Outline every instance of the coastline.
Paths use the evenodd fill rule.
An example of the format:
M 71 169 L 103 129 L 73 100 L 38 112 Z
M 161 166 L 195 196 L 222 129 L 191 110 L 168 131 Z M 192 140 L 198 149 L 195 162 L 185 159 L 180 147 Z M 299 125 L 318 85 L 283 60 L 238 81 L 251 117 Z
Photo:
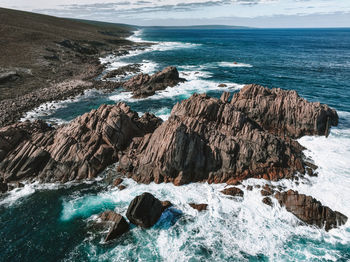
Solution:
M 151 45 L 151 43 L 141 42 L 136 43 L 128 39 L 136 29 L 110 25 L 96 26 L 66 19 L 50 17 L 11 10 L 0 9 L 4 16 L 2 22 L 11 29 L 17 18 L 21 27 L 19 16 L 28 17 L 38 23 L 40 29 L 41 23 L 48 23 L 57 27 L 57 23 L 63 28 L 68 25 L 79 27 L 75 30 L 81 34 L 75 36 L 70 33 L 63 32 L 60 36 L 43 41 L 39 37 L 32 43 L 16 43 L 10 38 L 2 44 L 4 49 L 8 49 L 12 45 L 23 45 L 23 49 L 31 55 L 31 59 L 21 57 L 15 53 L 3 54 L 0 58 L 0 71 L 1 75 L 0 88 L 1 93 L 0 100 L 0 127 L 17 122 L 27 112 L 39 106 L 44 103 L 71 98 L 83 94 L 85 90 L 96 89 L 108 92 L 121 86 L 118 82 L 102 81 L 98 78 L 105 69 L 105 65 L 101 63 L 100 58 L 110 55 L 119 56 L 125 55 L 136 50 L 141 50 Z M 17 38 L 24 37 L 27 31 L 18 33 Z M 42 35 L 48 34 L 43 30 Z
M 163 90 L 150 97 L 138 100 L 131 97 L 131 92 L 118 93 L 122 88 L 110 93 L 120 83 L 116 77 L 111 81 L 96 81 L 92 73 L 89 79 L 72 78 L 68 81 L 59 83 L 57 91 L 51 94 L 49 86 L 22 97 L 22 101 L 36 102 L 42 107 L 42 113 L 67 102 L 67 108 L 80 113 L 71 120 L 63 121 L 64 125 L 50 126 L 39 132 L 27 121 L 0 135 L 1 143 L 23 126 L 28 125 L 27 135 L 21 134 L 24 141 L 8 153 L 4 160 L 10 165 L 19 161 L 29 161 L 17 166 L 30 177 L 9 184 L 9 191 L 0 195 L 0 223 L 8 224 L 0 233 L 4 247 L 4 257 L 10 259 L 14 248 L 20 247 L 19 258 L 25 262 L 28 257 L 25 253 L 34 254 L 47 245 L 42 257 L 79 261 L 108 259 L 137 260 L 166 260 L 173 255 L 183 262 L 194 254 L 197 258 L 221 261 L 234 260 L 315 260 L 325 258 L 335 261 L 347 256 L 350 237 L 349 220 L 344 225 L 329 231 L 303 222 L 280 203 L 276 195 L 290 190 L 299 192 L 303 199 L 310 201 L 317 199 L 323 205 L 350 217 L 347 190 L 349 179 L 349 113 L 337 109 L 339 125 L 330 129 L 329 137 L 323 129 L 316 135 L 305 135 L 300 138 L 281 138 L 276 135 L 276 140 L 285 139 L 286 145 L 292 141 L 302 147 L 303 160 L 316 167 L 314 174 L 306 172 L 303 176 L 299 172 L 276 181 L 272 179 L 247 177 L 241 181 L 206 181 L 199 177 L 187 184 L 176 186 L 171 181 L 173 172 L 164 172 L 154 167 L 148 168 L 160 176 L 154 176 L 155 183 L 145 180 L 150 172 L 140 172 L 139 180 L 131 178 L 132 172 L 145 166 L 139 159 L 164 152 L 158 159 L 146 162 L 171 167 L 174 163 L 180 165 L 178 159 L 193 159 L 194 166 L 205 150 L 201 150 L 202 140 L 208 148 L 222 149 L 220 156 L 233 157 L 238 147 L 226 150 L 234 141 L 242 140 L 244 133 L 231 137 L 239 131 L 240 121 L 230 123 L 234 116 L 226 110 L 216 110 L 218 105 L 227 109 L 240 103 L 230 103 L 226 93 L 221 98 L 201 96 L 209 102 L 196 103 L 190 93 L 212 91 L 202 82 L 198 82 L 197 66 L 188 77 L 190 82 Z M 108 243 L 103 239 L 107 230 L 96 229 L 101 213 L 109 209 L 125 217 L 130 200 L 147 191 L 160 200 L 171 200 L 173 207 L 166 209 L 155 226 L 146 230 L 131 224 L 131 230 L 123 236 Z M 86 162 L 96 167 L 96 162 L 106 160 L 115 155 L 111 149 L 128 140 L 123 134 L 135 136 L 127 149 L 117 148 L 118 155 L 133 161 L 132 165 L 123 159 L 108 166 L 97 175 L 69 181 L 35 182 L 37 178 L 52 177 L 53 170 L 60 169 L 73 177 L 76 170 L 71 169 L 71 164 L 86 168 L 85 163 L 79 162 L 79 157 L 90 155 Z M 145 51 L 130 45 L 131 50 L 121 51 L 108 62 L 108 52 L 93 65 L 98 75 L 135 59 L 119 59 L 126 55 Z M 163 119 L 163 131 L 158 127 L 144 136 L 131 124 L 145 112 L 150 112 Z M 21 151 L 32 152 L 38 149 L 45 151 L 59 164 L 51 166 L 42 177 L 35 171 L 31 177 L 28 171 L 34 162 L 44 165 L 46 160 L 35 159 L 39 154 L 17 154 Z M 266 103 L 253 97 L 251 101 L 259 101 L 254 105 L 247 105 L 246 115 L 267 135 L 272 136 L 274 130 L 257 120 L 269 119 L 267 114 L 249 115 L 261 105 L 272 105 L 274 99 Z M 164 118 L 149 109 L 146 104 L 159 104 L 176 94 L 182 95 L 174 109 L 167 103 L 162 104 Z M 214 79 L 212 87 L 216 92 L 227 91 L 234 93 L 242 88 L 218 87 Z M 254 135 L 247 139 L 257 144 L 253 152 L 267 149 Z M 234 71 L 237 64 L 222 62 L 214 62 L 220 69 L 230 67 Z M 74 102 L 86 99 L 87 104 L 95 102 L 91 107 L 77 108 Z M 238 65 L 249 70 L 256 68 L 256 63 L 243 61 Z M 59 97 L 59 92 L 64 93 L 62 97 L 43 104 L 40 97 Z M 0 149 L 0 175 L 7 176 L 14 172 L 3 169 Z M 34 112 L 32 118 L 35 122 L 51 123 Z M 243 196 L 224 195 L 231 189 L 241 190 Z M 112 99 L 94 101 L 93 92 Z M 195 210 L 190 204 L 206 205 L 206 211 Z M 29 240 L 35 243 L 35 247 L 22 246 L 23 241 Z M 280 154 L 271 161 L 256 162 L 275 164 Z M 165 146 L 172 137 L 176 138 L 172 146 Z M 141 121 L 137 121 L 136 127 L 146 124 L 144 117 Z M 107 115 L 117 108 L 122 109 L 113 116 Z M 221 158 L 212 159 L 208 153 L 204 158 L 214 162 Z M 302 117 L 293 123 L 302 123 L 308 117 Z M 195 144 L 190 151 L 184 150 L 188 144 Z M 240 151 L 241 145 L 237 156 L 244 156 L 247 150 Z M 287 109 L 292 103 L 293 99 L 286 99 Z M 25 233 L 17 238 L 18 227 Z M 299 112 L 299 106 L 286 112 Z M 205 125 L 204 132 L 198 132 L 200 125 Z M 65 247 L 65 252 L 58 251 L 57 246 Z M 159 177 L 169 174 L 162 183 Z M 164 147 L 157 150 L 159 140 Z M 194 88 L 196 84 L 203 85 L 202 89 Z M 222 142 L 217 140 L 225 137 L 229 139 Z M 152 68 L 148 65 L 151 73 L 159 64 Z M 247 164 L 255 161 L 248 157 Z M 146 150 L 142 150 L 140 143 L 145 145 Z M 216 111 L 227 113 L 213 115 Z M 188 130 L 181 135 L 185 125 Z M 216 133 L 221 125 L 221 135 Z M 198 169 L 191 170 L 188 174 L 193 174 Z M 234 113 L 243 109 L 233 108 Z M 287 151 L 281 146 L 281 154 Z M 30 114 L 27 114 L 25 119 L 31 119 Z M 4 146 L 6 155 L 7 146 L 5 140 Z M 268 142 L 269 147 L 277 143 Z M 141 103 L 143 107 L 133 107 Z M 293 124 L 286 129 L 294 129 Z M 183 164 L 182 171 L 188 168 Z M 139 63 L 148 63 L 141 59 Z M 208 136 L 197 141 L 203 135 Z M 312 104 L 316 101 L 307 99 Z M 180 126 L 175 130 L 177 122 Z M 47 240 L 48 234 L 53 236 Z M 65 164 L 69 169 L 62 168 Z

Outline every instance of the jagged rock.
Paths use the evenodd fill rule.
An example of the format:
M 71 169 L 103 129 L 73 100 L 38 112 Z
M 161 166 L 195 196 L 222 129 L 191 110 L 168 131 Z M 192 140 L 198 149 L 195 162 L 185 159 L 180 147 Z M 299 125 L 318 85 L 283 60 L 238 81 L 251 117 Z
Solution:
M 242 197 L 244 196 L 244 192 L 240 189 L 236 187 L 229 187 L 231 188 L 227 188 L 221 191 L 221 193 L 226 194 L 224 195 L 237 196 Z
M 124 185 L 119 185 L 118 188 L 120 191 L 125 189 L 127 187 Z
M 312 197 L 303 194 L 299 194 L 297 191 L 289 190 L 286 192 L 276 192 L 275 197 L 279 202 L 281 206 L 285 206 L 288 211 L 292 213 L 301 220 L 306 223 L 312 225 L 322 228 L 324 227 L 326 231 L 337 227 L 342 225 L 346 223 L 348 218 L 344 215 L 339 212 L 331 210 L 329 207 L 323 205 L 318 201 Z
M 284 178 L 291 178 L 296 172 L 305 173 L 303 162 L 302 148 L 297 141 L 286 141 L 280 137 L 265 131 L 255 122 L 249 118 L 243 113 L 235 109 L 234 105 L 224 99 L 220 100 L 203 95 L 195 94 L 189 98 L 175 105 L 168 120 L 164 122 L 151 134 L 147 134 L 141 139 L 134 140 L 121 158 L 119 169 L 128 174 L 135 180 L 142 183 L 149 183 L 153 180 L 157 183 L 166 182 L 172 182 L 177 185 L 193 182 L 204 181 L 218 183 L 236 180 L 240 180 L 252 177 L 273 180 Z
M 114 212 L 115 211 L 108 210 L 104 212 L 100 215 L 100 217 L 101 221 L 106 222 L 112 222 L 112 225 L 105 239 L 106 242 L 112 240 L 129 231 L 129 225 L 123 216 Z
M 124 83 L 123 86 L 126 90 L 132 91 L 134 98 L 141 98 L 150 96 L 154 95 L 156 90 L 163 90 L 168 87 L 172 87 L 176 85 L 180 82 L 184 82 L 186 80 L 179 77 L 179 74 L 176 67 L 171 66 L 166 68 L 159 72 L 158 72 L 151 76 L 147 74 L 142 73 L 132 78 Z
M 283 136 L 289 136 L 293 138 L 298 138 L 305 135 L 323 135 L 328 136 L 330 127 L 338 125 L 338 116 L 336 111 L 328 106 L 317 102 L 310 102 L 300 97 L 295 90 L 270 89 L 257 85 L 246 85 L 239 93 L 235 94 L 231 102 L 235 108 L 243 112 L 249 117 L 261 125 L 267 131 Z
M 8 191 L 8 184 L 6 182 L 5 183 L 1 177 L 0 179 L 0 193 L 4 193 Z
M 274 191 L 269 185 L 265 184 L 262 189 L 261 192 L 260 190 L 262 196 L 269 196 L 273 194 L 274 192 Z
M 264 197 L 262 200 L 263 203 L 272 207 L 273 204 L 271 198 L 269 197 Z
M 54 130 L 42 121 L 20 123 L 0 129 L 0 176 L 7 180 L 8 182 L 37 177 L 39 181 L 48 182 L 77 180 L 95 177 L 109 165 L 118 160 L 117 152 L 126 148 L 130 143 L 133 137 L 142 136 L 154 130 L 161 122 L 159 118 L 147 113 L 140 117 L 123 102 L 116 105 L 103 105 L 98 108 L 77 118 L 70 123 Z
M 118 178 L 114 180 L 113 185 L 115 186 L 119 186 L 123 181 L 123 179 L 122 178 Z
M 206 204 L 201 204 L 189 203 L 190 206 L 194 209 L 198 210 L 199 212 L 207 210 L 208 205 Z
M 162 205 L 161 201 L 156 198 L 151 194 L 146 192 L 134 198 L 130 204 L 127 211 L 126 215 L 130 222 L 136 225 L 146 228 L 152 227 L 156 223 L 160 217 L 164 209 L 163 205 Z

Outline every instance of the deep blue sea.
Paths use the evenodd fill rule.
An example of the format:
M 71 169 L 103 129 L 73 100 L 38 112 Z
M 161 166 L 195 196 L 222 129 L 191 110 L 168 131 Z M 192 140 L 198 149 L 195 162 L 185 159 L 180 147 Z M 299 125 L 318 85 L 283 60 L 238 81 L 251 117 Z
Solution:
M 28 185 L 0 198 L 0 261 L 350 261 L 350 220 L 346 225 L 328 232 L 302 224 L 291 214 L 276 204 L 271 208 L 263 204 L 259 189 L 246 191 L 243 201 L 231 200 L 218 192 L 226 185 L 212 185 L 198 183 L 177 187 L 170 184 L 137 185 L 134 181 L 127 179 L 123 183 L 129 187 L 122 191 L 109 187 L 104 175 L 115 171 L 113 166 L 95 181 L 81 184 L 58 185 L 54 184 Z M 107 94 L 93 89 L 74 99 L 45 104 L 25 115 L 23 119 L 42 118 L 53 124 L 62 124 L 105 103 L 112 104 L 123 100 L 139 113 L 151 112 L 166 120 L 173 105 L 195 93 L 204 93 L 217 97 L 224 91 L 237 92 L 246 84 L 256 83 L 269 87 L 277 87 L 296 90 L 301 96 L 311 101 L 319 101 L 337 109 L 340 119 L 339 126 L 332 129 L 329 137 L 303 137 L 298 141 L 306 147 L 305 154 L 318 165 L 318 177 L 308 177 L 300 183 L 284 180 L 273 184 L 286 186 L 317 198 L 324 204 L 350 217 L 350 29 L 246 29 L 222 30 L 149 28 L 137 31 L 130 39 L 136 41 L 149 41 L 157 44 L 143 50 L 136 50 L 123 57 L 111 55 L 100 58 L 109 71 L 128 64 L 139 63 L 143 73 L 153 73 L 169 65 L 177 66 L 181 76 L 189 81 L 156 93 L 153 97 L 139 100 L 132 99 L 130 93 L 119 90 Z M 151 192 L 162 200 L 171 200 L 176 207 L 166 211 L 156 225 L 148 230 L 136 228 L 112 243 L 103 243 L 104 234 L 93 227 L 96 215 L 108 208 L 125 215 L 128 205 L 135 196 L 146 191 Z M 188 206 L 190 202 L 209 203 L 209 211 L 199 213 Z M 252 179 L 244 181 L 245 185 L 263 185 L 267 181 Z M 223 83 L 227 87 L 218 87 Z

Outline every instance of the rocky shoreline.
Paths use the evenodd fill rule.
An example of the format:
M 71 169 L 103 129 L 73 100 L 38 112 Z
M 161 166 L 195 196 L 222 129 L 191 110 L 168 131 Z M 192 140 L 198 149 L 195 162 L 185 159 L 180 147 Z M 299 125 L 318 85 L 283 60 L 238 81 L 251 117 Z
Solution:
M 152 114 L 146 113 L 141 117 L 124 103 L 113 105 L 103 105 L 98 108 L 77 118 L 70 123 L 54 128 L 39 120 L 32 122 L 27 121 L 0 128 L 0 189 L 4 193 L 22 181 L 58 182 L 77 181 L 94 178 L 108 166 L 119 161 L 116 172 L 123 177 L 130 177 L 140 183 L 172 183 L 180 185 L 196 182 L 221 183 L 236 185 L 249 178 L 257 178 L 274 181 L 282 179 L 298 179 L 306 174 L 315 175 L 316 166 L 306 160 L 303 154 L 304 149 L 295 139 L 305 135 L 328 135 L 330 127 L 338 125 L 338 116 L 336 111 L 323 104 L 309 102 L 298 96 L 297 92 L 278 89 L 270 89 L 256 85 L 247 85 L 230 99 L 230 93 L 224 92 L 220 99 L 212 98 L 204 94 L 200 95 L 196 94 L 174 106 L 168 121 L 163 121 Z M 347 217 L 340 213 L 332 210 L 311 197 L 281 188 L 277 190 L 266 186 L 260 191 L 264 197 L 263 202 L 268 205 L 273 205 L 272 197 L 302 221 L 328 230 L 346 223 Z M 114 236 L 127 231 L 127 223 L 118 215 L 113 227 L 118 233 L 109 232 Z M 222 190 L 223 194 L 235 197 L 244 197 L 243 191 L 235 186 Z M 206 204 L 188 203 L 194 208 L 201 211 L 208 209 Z M 168 78 L 160 77 L 163 81 L 163 86 L 167 86 Z M 148 227 L 154 224 L 157 219 L 153 217 L 151 223 L 146 223 Z M 122 181 L 120 177 L 114 184 L 119 187 Z M 148 91 L 148 79 L 145 85 L 140 84 L 139 89 L 145 86 Z M 162 72 L 168 72 L 174 70 L 169 68 Z M 128 217 L 132 223 L 138 221 Z M 156 76 L 163 75 L 160 71 Z
M 126 39 L 136 29 L 129 26 L 104 23 L 93 24 L 42 15 L 0 8 L 0 20 L 3 31 L 3 36 L 0 47 L 3 51 L 0 56 L 0 127 L 10 124 L 15 123 L 27 112 L 47 102 L 63 100 L 82 94 L 89 89 L 97 89 L 111 91 L 121 86 L 119 82 L 107 81 L 101 81 L 100 76 L 106 67 L 100 63 L 100 58 L 111 54 L 118 56 L 125 55 L 132 51 L 149 47 L 153 43 L 136 43 Z M 120 75 L 131 70 L 130 68 L 123 68 L 118 70 Z

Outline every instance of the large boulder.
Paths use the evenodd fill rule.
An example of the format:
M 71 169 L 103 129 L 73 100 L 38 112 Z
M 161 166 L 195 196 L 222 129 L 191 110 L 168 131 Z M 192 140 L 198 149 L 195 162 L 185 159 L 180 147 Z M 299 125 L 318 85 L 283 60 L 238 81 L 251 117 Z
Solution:
M 185 81 L 185 79 L 180 78 L 176 67 L 170 66 L 158 72 L 151 76 L 147 74 L 142 73 L 132 78 L 124 83 L 123 86 L 126 90 L 132 91 L 134 98 L 141 98 L 150 96 L 154 95 L 156 90 L 163 90 L 168 87 L 172 87 L 176 85 L 181 82 Z
M 123 216 L 114 212 L 115 211 L 108 210 L 99 215 L 102 222 L 111 222 L 112 224 L 108 233 L 105 239 L 106 242 L 114 239 L 129 231 L 129 225 Z
M 0 176 L 8 182 L 31 178 L 37 178 L 43 182 L 67 181 L 93 178 L 111 164 L 118 161 L 118 152 L 125 149 L 130 143 L 134 137 L 141 137 L 153 131 L 161 122 L 159 118 L 147 113 L 140 117 L 123 102 L 116 105 L 103 105 L 98 108 L 77 118 L 68 124 L 61 126 L 56 129 L 50 127 L 42 121 L 20 123 L 5 127 L 0 129 Z
M 161 201 L 156 198 L 151 194 L 147 192 L 134 198 L 130 204 L 127 211 L 126 215 L 130 222 L 136 225 L 146 228 L 152 227 L 156 223 L 160 217 L 164 209 Z
M 292 213 L 301 220 L 306 223 L 312 225 L 322 228 L 324 227 L 326 231 L 337 227 L 345 224 L 348 218 L 344 215 L 339 212 L 331 210 L 329 207 L 323 205 L 318 201 L 312 197 L 304 195 L 292 190 L 288 190 L 287 192 L 276 192 L 275 197 L 282 207 L 283 205 L 288 211 Z
M 305 173 L 303 161 L 302 147 L 295 141 L 287 141 L 280 137 L 263 130 L 257 123 L 235 108 L 233 104 L 229 103 L 227 93 L 224 93 L 221 99 L 212 98 L 204 94 L 202 95 L 195 94 L 188 99 L 175 105 L 168 120 L 164 122 L 151 134 L 147 134 L 141 139 L 134 140 L 121 158 L 119 169 L 128 174 L 136 181 L 144 183 L 157 182 L 172 182 L 177 185 L 193 182 L 204 181 L 219 183 L 241 180 L 252 177 L 273 180 L 293 177 L 296 172 Z
M 330 127 L 338 125 L 338 116 L 336 111 L 328 106 L 317 102 L 309 102 L 298 95 L 296 91 L 292 90 L 284 90 L 277 88 L 270 89 L 257 85 L 246 85 L 240 92 L 235 94 L 231 102 L 234 107 L 238 110 L 245 113 L 249 117 L 255 121 L 267 131 L 283 136 L 288 136 L 294 138 L 298 138 L 304 135 L 323 135 L 328 136 Z

